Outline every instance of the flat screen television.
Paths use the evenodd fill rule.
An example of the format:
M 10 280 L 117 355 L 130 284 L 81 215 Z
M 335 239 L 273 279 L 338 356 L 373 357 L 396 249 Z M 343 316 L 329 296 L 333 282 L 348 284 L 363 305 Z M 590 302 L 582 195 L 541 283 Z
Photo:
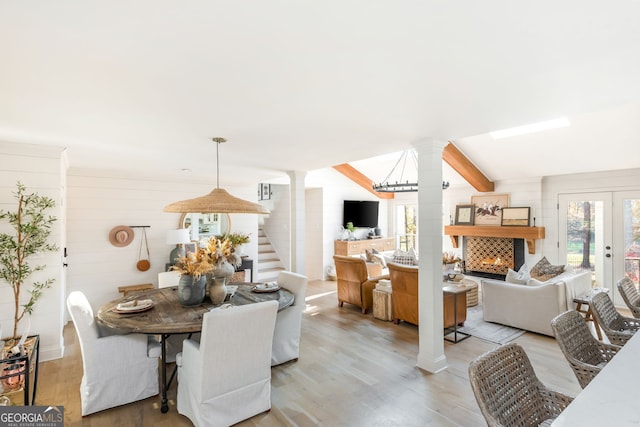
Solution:
M 355 227 L 363 227 L 374 228 L 378 226 L 378 221 L 379 201 L 361 201 L 345 200 L 343 206 L 343 226 L 346 228 L 348 222 L 352 222 Z

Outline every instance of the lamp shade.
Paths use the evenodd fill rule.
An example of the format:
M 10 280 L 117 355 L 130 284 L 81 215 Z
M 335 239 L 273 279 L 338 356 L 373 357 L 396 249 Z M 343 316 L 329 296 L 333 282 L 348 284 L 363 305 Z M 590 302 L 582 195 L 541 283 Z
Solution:
M 166 234 L 166 244 L 181 244 L 190 242 L 190 235 L 188 229 L 177 229 L 175 230 L 168 230 Z
M 236 213 L 267 214 L 271 213 L 268 209 L 259 204 L 247 201 L 233 196 L 223 189 L 219 188 L 215 188 L 208 195 L 173 203 L 164 207 L 164 211 L 169 212 L 188 213 L 192 212 L 205 213 Z

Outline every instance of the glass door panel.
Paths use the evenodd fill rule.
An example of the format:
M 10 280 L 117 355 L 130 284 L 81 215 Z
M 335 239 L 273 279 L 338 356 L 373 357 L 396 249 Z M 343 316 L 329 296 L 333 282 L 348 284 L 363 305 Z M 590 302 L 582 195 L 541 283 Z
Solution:
M 610 287 L 612 246 L 611 229 L 607 222 L 611 217 L 611 193 L 586 193 L 582 194 L 559 195 L 559 248 L 560 260 L 569 265 L 577 272 L 587 270 L 591 271 L 593 286 L 600 287 Z
M 624 307 L 625 303 L 617 291 L 616 282 L 625 276 L 631 278 L 638 287 L 640 280 L 640 191 L 621 191 L 617 192 L 570 194 L 559 196 L 559 237 L 560 259 L 573 266 L 576 271 L 591 268 L 594 286 L 608 288 L 615 305 Z
M 623 277 L 628 277 L 632 279 L 637 288 L 640 281 L 640 192 L 616 192 L 614 200 L 615 212 L 615 217 L 621 219 L 614 231 L 614 239 L 623 243 L 619 251 L 614 251 L 614 257 L 623 261 L 614 263 L 614 279 L 617 281 Z
M 398 238 L 399 249 L 407 251 L 413 247 L 416 251 L 418 250 L 417 245 L 417 205 L 397 205 L 396 208 L 396 227 L 395 227 Z

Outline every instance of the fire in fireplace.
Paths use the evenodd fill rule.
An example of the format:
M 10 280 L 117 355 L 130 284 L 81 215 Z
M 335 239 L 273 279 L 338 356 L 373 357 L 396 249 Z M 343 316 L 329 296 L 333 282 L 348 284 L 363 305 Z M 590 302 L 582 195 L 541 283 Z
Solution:
M 465 274 L 488 278 L 504 280 L 509 269 L 518 270 L 524 263 L 525 250 L 524 239 L 484 237 L 465 237 L 463 247 L 463 257 L 465 269 Z

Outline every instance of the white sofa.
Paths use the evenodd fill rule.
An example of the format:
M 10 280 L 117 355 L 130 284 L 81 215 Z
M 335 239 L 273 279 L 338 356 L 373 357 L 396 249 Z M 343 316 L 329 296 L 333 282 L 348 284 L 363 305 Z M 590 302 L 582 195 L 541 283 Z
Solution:
M 498 323 L 550 336 L 554 335 L 551 326 L 551 320 L 560 313 L 574 309 L 573 297 L 589 292 L 592 287 L 590 270 L 576 274 L 570 273 L 564 273 L 544 283 L 535 285 L 510 283 L 498 280 L 486 279 L 481 280 L 483 315 L 485 321 Z

